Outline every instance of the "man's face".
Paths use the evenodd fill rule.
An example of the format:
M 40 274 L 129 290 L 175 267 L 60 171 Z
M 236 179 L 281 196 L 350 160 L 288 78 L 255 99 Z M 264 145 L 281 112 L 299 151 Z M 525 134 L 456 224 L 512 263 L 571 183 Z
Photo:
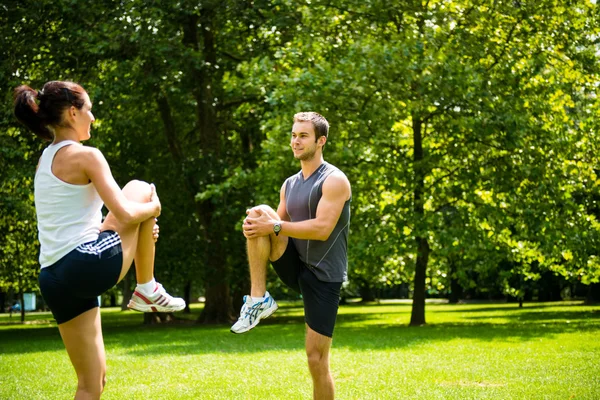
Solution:
M 318 147 L 323 146 L 315 141 L 315 131 L 312 123 L 308 121 L 304 122 L 296 122 L 293 124 L 291 136 L 291 145 L 295 158 L 304 161 L 310 160 L 314 158 Z M 321 138 L 318 142 L 322 142 Z

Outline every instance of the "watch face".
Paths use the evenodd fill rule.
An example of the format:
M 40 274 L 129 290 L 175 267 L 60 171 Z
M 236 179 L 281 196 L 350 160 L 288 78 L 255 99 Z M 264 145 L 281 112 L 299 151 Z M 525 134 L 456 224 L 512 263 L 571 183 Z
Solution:
M 276 233 L 280 231 L 281 229 L 281 224 L 277 224 L 279 223 L 275 224 L 273 228 L 274 232 L 276 232 Z

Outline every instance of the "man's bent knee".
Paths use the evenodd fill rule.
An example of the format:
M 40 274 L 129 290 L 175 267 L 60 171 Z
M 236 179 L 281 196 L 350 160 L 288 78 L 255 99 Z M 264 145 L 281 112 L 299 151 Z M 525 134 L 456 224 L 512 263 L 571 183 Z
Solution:
M 261 215 L 257 209 L 255 208 L 251 208 L 248 213 L 248 217 L 253 218 L 257 218 Z
M 270 206 L 265 204 L 261 204 L 250 209 L 250 213 L 256 213 L 255 216 L 258 216 L 262 214 L 268 214 L 272 216 L 277 215 L 276 211 L 271 207 Z

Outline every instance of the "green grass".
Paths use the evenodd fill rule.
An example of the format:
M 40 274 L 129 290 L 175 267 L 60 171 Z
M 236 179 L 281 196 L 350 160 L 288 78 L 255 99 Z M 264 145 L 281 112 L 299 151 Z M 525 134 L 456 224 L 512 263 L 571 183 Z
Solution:
M 341 399 L 600 399 L 600 307 L 569 303 L 543 303 L 527 304 L 521 310 L 514 304 L 457 305 L 427 304 L 427 327 L 408 327 L 411 305 L 399 302 L 368 305 L 341 306 L 332 349 L 332 369 L 336 382 L 337 397 Z M 302 309 L 298 303 L 283 304 L 275 315 L 247 334 L 232 335 L 228 326 L 202 326 L 189 323 L 176 325 L 143 326 L 141 314 L 104 308 L 102 314 L 108 361 L 108 383 L 102 399 L 311 399 L 312 385 L 305 358 Z M 48 313 L 27 314 L 27 325 L 16 324 L 18 317 L 0 314 L 0 399 L 72 399 L 76 379 L 56 327 Z M 193 308 L 194 315 L 185 317 L 194 319 L 201 309 Z

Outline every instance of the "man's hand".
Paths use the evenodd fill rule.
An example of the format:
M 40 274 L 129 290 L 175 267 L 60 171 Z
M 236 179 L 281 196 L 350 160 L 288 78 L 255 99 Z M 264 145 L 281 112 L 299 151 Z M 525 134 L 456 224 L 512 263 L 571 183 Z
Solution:
M 263 210 L 259 207 L 255 207 L 247 210 L 246 213 L 249 214 L 253 211 L 259 215 L 258 217 L 253 217 L 249 216 L 245 218 L 242 227 L 244 236 L 249 239 L 254 238 L 260 237 L 267 236 L 273 233 L 273 227 L 275 223 L 279 221 L 273 219 Z

